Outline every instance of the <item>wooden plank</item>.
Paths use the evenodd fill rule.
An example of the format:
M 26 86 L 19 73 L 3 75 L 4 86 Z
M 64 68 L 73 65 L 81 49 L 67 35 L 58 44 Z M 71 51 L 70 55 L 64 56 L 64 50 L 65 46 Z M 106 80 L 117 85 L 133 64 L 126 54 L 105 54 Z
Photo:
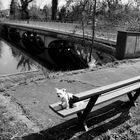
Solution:
M 102 103 L 110 100 L 121 96 L 130 92 L 136 90 L 140 88 L 140 84 L 139 82 L 122 88 L 120 88 L 116 90 L 114 90 L 102 95 L 103 96 L 100 96 L 95 104 L 96 105 L 98 105 Z M 63 117 L 66 117 L 74 114 L 84 110 L 86 107 L 89 100 L 85 100 L 85 101 L 82 102 L 84 103 L 79 104 L 79 106 L 73 108 L 67 109 L 62 109 L 60 105 L 59 107 L 60 102 L 50 105 L 50 108 L 53 110 L 59 115 Z
M 102 97 L 98 99 L 96 103 L 97 104 L 99 104 L 112 99 L 116 98 L 128 93 L 138 89 L 139 87 L 140 89 L 140 83 L 136 83 L 138 84 L 135 84 L 128 86 L 124 88 L 118 89 L 114 91 L 109 92 L 109 93 L 102 96 L 100 96 Z
M 111 91 L 122 87 L 125 86 L 138 82 L 140 82 L 140 76 L 138 76 L 136 77 L 122 81 L 108 85 L 94 89 L 83 92 L 76 94 L 75 95 L 76 99 L 77 97 L 77 101 L 78 101 L 90 98 L 93 96 L 98 95 L 100 95 Z
M 48 106 L 55 112 L 59 114 L 57 115 L 60 115 L 58 112 L 62 110 L 63 110 L 63 109 L 60 104 L 62 102 L 58 102 L 50 105 Z
M 66 117 L 77 113 L 85 109 L 87 104 L 89 100 L 84 101 L 81 105 L 80 105 L 77 107 L 66 109 L 62 109 L 61 107 L 61 110 L 58 103 L 56 103 L 48 106 L 52 109 L 52 110 L 62 117 Z

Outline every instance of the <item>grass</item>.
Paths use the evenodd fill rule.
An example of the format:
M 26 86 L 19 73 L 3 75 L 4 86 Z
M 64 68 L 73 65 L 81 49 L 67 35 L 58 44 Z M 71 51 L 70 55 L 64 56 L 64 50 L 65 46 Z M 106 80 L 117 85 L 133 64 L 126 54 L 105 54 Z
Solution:
M 16 138 L 14 137 L 19 137 L 23 135 L 23 134 L 27 132 L 27 128 L 26 127 L 23 123 L 19 122 L 16 121 L 15 118 L 7 114 L 9 114 L 4 106 L 0 106 L 0 140 L 8 140 Z
M 21 122 L 17 121 L 14 117 L 9 114 L 5 106 L 0 105 L 0 140 L 9 140 L 12 138 L 13 140 L 17 137 L 22 137 L 23 140 L 70 140 L 68 139 L 75 140 L 73 139 L 82 140 L 134 140 L 139 140 L 140 138 L 140 99 L 138 99 L 137 102 L 137 107 L 132 107 L 130 110 L 130 107 L 128 103 L 124 104 L 125 103 L 119 104 L 115 109 L 113 105 L 110 106 L 114 108 L 112 110 L 111 108 L 108 112 L 100 114 L 93 118 L 88 121 L 88 125 L 91 129 L 87 132 L 82 131 L 75 126 L 77 119 L 75 118 L 60 124 L 61 125 L 53 126 L 45 130 L 40 131 L 39 133 L 29 134 L 29 130 L 28 130 L 26 125 Z M 22 76 L 18 78 L 18 76 L 14 77 L 14 76 L 9 79 L 5 80 L 7 81 L 2 80 L 5 85 L 8 81 L 15 81 L 15 84 L 23 80 L 24 82 L 25 77 L 34 80 L 38 80 L 39 76 L 38 79 L 32 72 L 32 76 L 29 74 L 24 74 L 27 76 Z M 5 89 L 11 90 L 9 86 Z M 114 64 L 118 65 L 118 62 Z M 11 96 L 5 95 L 9 97 Z M 26 133 L 26 136 L 22 136 L 25 135 Z

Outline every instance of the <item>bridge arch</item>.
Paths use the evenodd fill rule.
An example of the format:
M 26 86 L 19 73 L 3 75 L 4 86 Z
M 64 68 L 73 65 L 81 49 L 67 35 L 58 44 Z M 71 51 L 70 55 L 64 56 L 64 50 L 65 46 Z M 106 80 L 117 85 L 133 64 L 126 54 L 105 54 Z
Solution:
M 60 36 L 59 36 L 54 32 L 46 32 L 46 30 L 40 30 L 32 28 L 27 28 L 20 26 L 17 28 L 14 26 L 7 25 L 5 26 L 4 26 L 3 30 L 5 30 L 5 37 L 3 37 L 7 39 L 9 36 L 10 41 L 14 40 L 13 41 L 14 44 L 15 42 L 15 46 L 18 43 L 12 35 L 14 34 L 14 36 L 18 34 L 18 38 L 19 38 L 21 44 L 17 47 L 20 47 L 21 45 L 21 49 L 25 49 L 31 53 L 35 58 L 39 58 L 40 60 L 45 62 L 51 67 L 54 69 L 59 70 L 67 70 L 82 69 L 87 67 L 87 65 L 85 61 L 78 54 L 73 43 L 69 41 L 64 39 L 64 37 Z
M 22 42 L 24 46 L 27 50 L 32 52 L 36 54 L 40 54 L 41 53 L 45 50 L 45 46 L 44 42 L 40 36 L 36 33 L 34 32 L 27 31 L 23 33 L 22 36 Z
M 87 66 L 87 65 L 81 57 L 80 59 L 80 57 L 77 53 L 77 51 L 76 51 L 73 43 L 65 40 L 54 40 L 56 41 L 52 41 L 49 45 L 48 48 L 48 52 L 52 60 L 64 70 L 68 70 L 79 69 L 86 68 Z
M 19 31 L 15 28 L 9 28 L 8 32 L 8 34 L 9 32 L 8 37 L 12 42 L 19 43 L 21 38 L 20 35 Z

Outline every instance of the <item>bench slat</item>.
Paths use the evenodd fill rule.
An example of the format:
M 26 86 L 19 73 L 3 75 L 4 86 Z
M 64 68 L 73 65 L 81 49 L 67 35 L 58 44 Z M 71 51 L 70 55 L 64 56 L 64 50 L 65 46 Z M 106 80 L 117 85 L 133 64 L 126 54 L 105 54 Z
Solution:
M 93 96 L 98 95 L 104 94 L 105 92 L 109 92 L 113 90 L 117 90 L 115 89 L 123 87 L 129 85 L 130 85 L 137 82 L 140 82 L 140 76 L 138 76 L 133 78 L 132 78 L 122 81 L 108 85 L 94 89 L 83 92 L 76 94 L 75 95 L 76 99 L 77 97 L 77 101 L 78 101 L 90 98 Z
M 119 89 L 108 92 L 107 93 L 100 96 L 95 104 L 95 105 L 99 105 L 99 104 L 110 100 L 114 98 L 116 98 L 123 95 L 135 90 L 139 88 L 140 88 L 140 82 L 138 82 L 136 83 L 128 86 L 122 87 L 124 88 L 119 88 Z M 63 117 L 66 117 L 79 112 L 84 110 L 85 109 L 87 104 L 89 100 L 85 100 L 83 103 L 79 104 L 79 106 L 73 108 L 67 109 L 62 109 L 62 108 L 59 104 L 61 103 L 59 102 L 58 102 L 54 104 L 50 105 L 50 108 L 54 111 L 59 115 Z

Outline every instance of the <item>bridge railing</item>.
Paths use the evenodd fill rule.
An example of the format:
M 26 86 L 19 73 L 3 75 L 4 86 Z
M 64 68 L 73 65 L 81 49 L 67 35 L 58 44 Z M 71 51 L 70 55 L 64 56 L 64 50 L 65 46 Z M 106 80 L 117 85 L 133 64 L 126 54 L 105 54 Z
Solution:
M 12 20 L 6 19 L 1 22 L 16 24 L 21 25 L 23 25 L 35 27 L 40 27 L 44 29 L 48 29 L 58 31 L 62 31 L 68 33 L 77 34 L 81 34 L 82 36 L 83 32 L 82 27 L 80 23 L 71 23 L 57 22 L 47 21 L 43 21 L 27 20 L 29 21 L 25 20 Z M 113 28 L 109 26 L 104 24 L 104 23 L 100 24 L 97 24 L 96 26 L 95 33 L 95 37 L 100 38 L 102 38 L 108 40 L 116 41 L 117 37 L 117 31 L 120 30 L 124 30 L 125 28 L 125 26 L 114 26 L 113 24 Z M 84 31 L 86 37 L 90 36 L 91 38 L 92 32 L 92 25 L 89 25 L 84 28 Z
M 24 20 L 12 20 L 6 19 L 1 22 L 16 24 L 22 25 L 26 25 L 30 26 L 31 25 L 33 27 L 39 27 L 48 29 L 61 31 L 69 33 L 77 33 L 81 34 L 82 32 L 81 24 L 75 23 L 70 23 L 58 22 L 44 21 L 40 21 L 28 20 L 30 21 Z M 90 35 L 91 35 L 92 32 L 91 27 L 86 27 L 85 30 L 85 34 Z
M 75 27 L 79 27 L 80 25 L 81 24 L 71 23 L 55 22 L 47 21 L 42 21 L 28 20 L 29 21 L 25 20 L 13 20 L 5 19 L 1 22 L 5 22 L 8 23 L 6 22 L 13 23 L 24 24 L 28 24 L 34 26 L 40 26 L 46 28 L 52 28 L 56 30 L 64 29 L 62 30 L 67 31 L 75 29 Z

